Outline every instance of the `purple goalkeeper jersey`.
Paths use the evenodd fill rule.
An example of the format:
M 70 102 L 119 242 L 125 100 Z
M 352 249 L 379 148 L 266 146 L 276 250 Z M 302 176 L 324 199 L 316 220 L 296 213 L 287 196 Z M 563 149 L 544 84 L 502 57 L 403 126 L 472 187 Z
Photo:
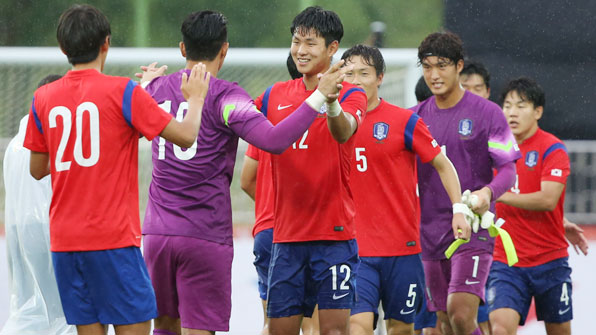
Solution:
M 143 234 L 188 236 L 224 244 L 232 245 L 232 218 L 230 194 L 230 188 L 236 156 L 238 138 L 244 136 L 250 129 L 251 120 L 264 117 L 256 108 L 251 97 L 237 84 L 212 77 L 203 108 L 201 125 L 196 143 L 190 149 L 181 148 L 158 136 L 152 142 L 152 153 L 153 169 L 148 201 L 143 228 Z M 182 72 L 191 70 L 182 70 L 173 74 L 155 79 L 145 88 L 164 110 L 173 115 L 178 121 L 182 120 L 188 106 L 180 90 Z
M 434 96 L 411 108 L 419 114 L 428 126 L 431 133 L 455 167 L 463 190 L 478 190 L 490 183 L 493 178 L 493 169 L 520 158 L 519 150 L 500 107 L 492 102 L 467 91 L 462 98 L 454 107 L 439 110 Z M 421 238 L 422 256 L 424 260 L 435 260 L 446 259 L 444 252 L 454 240 L 452 229 L 452 204 L 436 170 L 429 164 L 423 164 L 419 161 L 417 166 L 421 211 Z M 472 235 L 470 242 L 461 246 L 461 250 L 469 249 L 483 250 L 492 253 L 495 239 L 490 237 L 487 230 L 480 229 L 478 233 Z M 494 213 L 495 205 L 494 200 L 489 209 Z

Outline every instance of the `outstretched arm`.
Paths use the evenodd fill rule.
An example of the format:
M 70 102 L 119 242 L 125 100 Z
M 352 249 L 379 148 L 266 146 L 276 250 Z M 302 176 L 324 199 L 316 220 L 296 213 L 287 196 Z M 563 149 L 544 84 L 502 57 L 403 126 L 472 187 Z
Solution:
M 583 229 L 578 226 L 578 225 L 574 223 L 569 221 L 565 216 L 563 219 L 563 223 L 565 231 L 565 235 L 567 239 L 571 244 L 574 248 L 577 254 L 579 254 L 578 248 L 585 255 L 587 255 L 589 246 L 588 247 L 588 242 L 586 238 L 583 233 Z
M 462 201 L 461 196 L 461 188 L 457 172 L 451 161 L 441 152 L 430 161 L 430 164 L 435 168 L 438 173 L 442 183 L 453 205 L 454 204 L 461 204 Z M 471 227 L 466 221 L 463 213 L 460 212 L 453 214 L 452 223 L 453 231 L 455 238 L 469 239 L 471 234 Z
M 488 210 L 490 207 L 491 200 L 497 199 L 515 184 L 516 168 L 514 162 L 509 162 L 497 167 L 497 173 L 489 184 L 478 190 L 471 193 L 478 196 L 478 201 L 472 208 L 473 211 L 481 215 Z

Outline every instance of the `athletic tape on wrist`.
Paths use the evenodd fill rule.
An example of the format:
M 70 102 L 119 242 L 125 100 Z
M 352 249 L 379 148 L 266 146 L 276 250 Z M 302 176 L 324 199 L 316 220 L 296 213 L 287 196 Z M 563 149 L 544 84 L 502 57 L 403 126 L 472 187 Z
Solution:
M 327 115 L 330 117 L 335 117 L 339 115 L 342 111 L 341 105 L 339 103 L 336 98 L 333 103 L 329 104 L 328 102 L 327 105 Z
M 469 208 L 466 204 L 462 203 L 454 203 L 452 207 L 453 209 L 453 214 L 455 214 L 460 213 L 465 215 L 469 214 L 470 209 Z
M 318 112 L 326 101 L 326 97 L 325 96 L 322 92 L 317 89 L 308 97 L 305 101 L 309 106 Z

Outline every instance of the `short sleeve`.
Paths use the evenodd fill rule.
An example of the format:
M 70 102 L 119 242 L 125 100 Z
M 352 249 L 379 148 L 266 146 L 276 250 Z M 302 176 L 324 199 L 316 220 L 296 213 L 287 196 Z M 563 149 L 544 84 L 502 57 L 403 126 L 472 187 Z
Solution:
M 436 157 L 441 151 L 441 150 L 437 142 L 432 136 L 427 126 L 422 119 L 417 114 L 413 113 L 409 120 L 416 120 L 412 122 L 414 124 L 413 131 L 408 129 L 409 121 L 406 127 L 406 134 L 409 132 L 413 133 L 411 143 L 411 150 L 418 155 L 423 163 L 427 163 Z M 408 139 L 406 135 L 406 141 Z
M 259 161 L 259 149 L 251 144 L 249 144 L 246 152 L 245 155 L 257 161 Z
M 35 105 L 35 98 L 34 98 L 31 105 L 25 138 L 24 141 L 23 146 L 32 151 L 37 152 L 48 152 L 47 143 L 43 134 L 42 123 Z
M 137 85 L 131 80 L 128 84 L 123 97 L 123 114 L 128 123 L 145 137 L 150 140 L 159 135 L 171 120 L 173 116 L 163 110 L 151 96 L 143 89 Z M 127 99 L 130 99 L 130 105 L 127 104 Z
M 360 126 L 365 116 L 367 109 L 367 99 L 365 91 L 362 88 L 351 85 L 344 82 L 344 86 L 350 87 L 340 96 L 339 101 L 343 111 L 348 113 L 352 115 L 356 120 L 358 122 L 358 126 Z
M 550 146 L 543 155 L 542 162 L 541 181 L 553 181 L 566 184 L 566 180 L 570 172 L 570 163 L 568 154 L 566 148 L 562 143 L 558 142 Z

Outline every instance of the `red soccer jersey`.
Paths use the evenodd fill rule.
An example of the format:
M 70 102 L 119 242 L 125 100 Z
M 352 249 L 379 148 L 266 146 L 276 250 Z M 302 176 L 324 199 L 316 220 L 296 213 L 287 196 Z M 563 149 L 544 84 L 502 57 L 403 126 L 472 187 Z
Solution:
M 355 159 L 353 163 L 350 180 L 356 206 L 356 233 L 360 256 L 400 256 L 420 253 L 419 212 L 419 200 L 416 193 L 416 153 L 424 163 L 429 162 L 441 152 L 440 148 L 430 133 L 427 126 L 419 116 L 412 111 L 395 106 L 382 100 L 374 110 L 368 112 L 356 136 L 355 143 Z
M 257 161 L 258 161 L 255 196 L 255 222 L 252 233 L 254 238 L 259 232 L 268 229 L 273 228 L 274 224 L 274 200 L 272 180 L 271 154 L 257 148 L 253 145 L 249 144 L 245 155 Z
M 568 256 L 567 249 L 568 245 L 564 235 L 563 216 L 565 190 L 564 188 L 556 207 L 553 211 L 530 211 L 497 202 L 497 216 L 507 220 L 503 227 L 509 232 L 516 249 L 519 261 L 515 266 L 528 267 L 540 265 L 552 260 Z M 552 181 L 566 184 L 566 179 L 570 172 L 569 158 L 564 144 L 553 135 L 538 128 L 534 135 L 526 140 L 519 146 L 523 159 L 519 159 L 516 164 L 517 174 L 516 184 L 510 191 L 516 193 L 526 194 L 540 191 L 542 181 Z M 494 259 L 506 263 L 506 257 L 501 240 L 497 237 L 494 252 Z
M 326 115 L 321 114 L 297 142 L 280 155 L 271 155 L 273 172 L 275 226 L 274 233 L 274 242 L 294 242 L 324 240 L 349 240 L 355 238 L 354 216 L 355 210 L 349 183 L 350 168 L 354 145 L 354 135 L 346 143 L 340 144 L 332 138 L 327 125 Z M 255 102 L 257 106 L 273 124 L 277 124 L 300 106 L 313 91 L 307 90 L 301 78 L 289 81 L 277 83 L 265 91 Z M 344 111 L 352 115 L 360 125 L 366 109 L 366 95 L 362 89 L 344 81 L 339 101 Z
M 53 194 L 50 207 L 50 238 L 52 251 L 84 251 L 114 249 L 130 246 L 140 246 L 141 234 L 138 201 L 138 142 L 140 133 L 149 140 L 158 135 L 173 117 L 160 108 L 150 95 L 128 78 L 108 76 L 92 70 L 70 71 L 61 79 L 38 89 L 33 99 L 24 146 L 33 151 L 49 153 Z

